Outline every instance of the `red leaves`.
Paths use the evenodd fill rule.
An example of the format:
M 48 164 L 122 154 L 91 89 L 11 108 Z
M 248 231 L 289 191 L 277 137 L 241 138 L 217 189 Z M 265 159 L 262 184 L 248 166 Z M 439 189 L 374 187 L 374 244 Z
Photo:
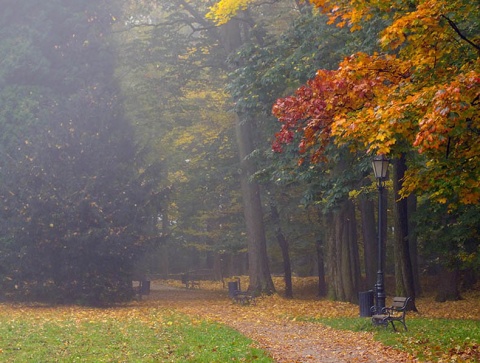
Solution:
M 272 110 L 274 115 L 282 122 L 282 129 L 276 136 L 274 151 L 280 151 L 279 144 L 293 142 L 293 133 L 301 134 L 299 149 L 302 153 L 310 152 L 312 161 L 317 162 L 325 159 L 324 150 L 334 135 L 338 138 L 338 142 L 343 142 L 347 139 L 356 139 L 372 149 L 380 149 L 380 144 L 384 145 L 388 134 L 380 130 L 381 125 L 378 121 L 381 115 L 376 112 L 383 103 L 389 101 L 388 95 L 394 91 L 402 81 L 408 80 L 409 72 L 405 70 L 405 65 L 399 67 L 399 62 L 394 56 L 369 56 L 361 52 L 345 59 L 336 71 L 319 70 L 315 78 L 297 90 L 295 95 L 277 101 Z M 378 134 L 384 134 L 378 141 L 374 136 Z
M 293 96 L 277 100 L 272 109 L 273 114 L 282 122 L 282 127 L 280 132 L 275 135 L 276 139 L 273 146 L 274 151 L 280 151 L 279 145 L 289 143 L 293 141 L 295 133 L 301 133 L 302 137 L 298 146 L 301 153 L 305 153 L 309 151 L 313 148 L 312 159 L 317 159 L 328 143 L 331 135 L 331 131 L 330 124 L 332 119 L 331 108 L 327 103 L 328 97 L 328 93 L 332 88 L 329 83 L 334 72 L 321 70 L 314 79 L 309 81 L 306 85 L 299 88 Z
M 404 183 L 404 195 L 415 190 L 430 190 L 437 201 L 444 202 L 456 194 L 460 203 L 469 204 L 480 202 L 480 188 L 478 168 L 473 165 L 470 170 L 465 168 L 458 170 L 464 182 L 444 187 L 432 184 L 432 180 L 443 179 L 444 159 L 457 160 L 456 166 L 475 160 L 480 153 L 478 138 L 480 131 L 479 107 L 480 103 L 480 74 L 477 68 L 466 72 L 450 69 L 459 73 L 455 76 L 433 84 L 429 78 L 427 83 L 415 71 L 414 62 L 387 55 L 368 55 L 360 53 L 343 60 L 336 71 L 319 70 L 315 78 L 297 90 L 294 96 L 278 100 L 273 109 L 274 114 L 282 124 L 281 132 L 277 133 L 273 149 L 281 152 L 281 145 L 290 143 L 297 139 L 299 152 L 308 156 L 312 163 L 326 161 L 325 149 L 330 142 L 354 145 L 355 150 L 386 154 L 395 153 L 397 144 L 425 153 L 429 159 L 438 160 L 427 164 L 429 173 L 416 173 L 409 176 Z

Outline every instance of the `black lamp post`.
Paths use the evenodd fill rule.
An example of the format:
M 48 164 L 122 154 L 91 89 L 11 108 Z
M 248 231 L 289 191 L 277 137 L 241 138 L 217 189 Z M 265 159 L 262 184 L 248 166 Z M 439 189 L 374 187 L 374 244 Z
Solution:
M 379 313 L 385 306 L 386 296 L 384 286 L 383 257 L 382 230 L 383 190 L 385 187 L 385 181 L 387 176 L 387 172 L 389 164 L 389 160 L 383 154 L 374 157 L 372 164 L 375 176 L 377 180 L 377 185 L 379 193 L 378 200 L 378 262 L 377 281 L 375 286 L 376 298 L 376 309 Z

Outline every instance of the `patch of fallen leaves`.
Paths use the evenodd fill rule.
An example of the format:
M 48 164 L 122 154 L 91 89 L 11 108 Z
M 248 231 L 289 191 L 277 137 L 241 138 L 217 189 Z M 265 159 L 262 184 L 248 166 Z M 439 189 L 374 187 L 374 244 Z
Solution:
M 317 323 L 305 322 L 306 318 L 358 317 L 359 313 L 358 305 L 348 303 L 315 299 L 315 279 L 306 279 L 295 282 L 303 293 L 300 299 L 286 299 L 278 295 L 259 297 L 255 305 L 244 306 L 233 303 L 228 297 L 227 288 L 220 282 L 201 282 L 200 289 L 186 289 L 178 281 L 152 281 L 152 293 L 143 300 L 126 306 L 107 309 L 92 309 L 74 306 L 58 307 L 15 305 L 1 305 L 0 315 L 12 319 L 28 319 L 39 324 L 57 320 L 74 321 L 80 325 L 85 322 L 114 319 L 142 321 L 147 324 L 170 324 L 164 320 L 165 311 L 172 310 L 183 312 L 195 319 L 203 319 L 220 322 L 236 329 L 258 342 L 265 349 L 279 362 L 416 362 L 415 358 L 407 354 L 385 346 L 375 341 L 371 333 L 361 332 L 338 331 Z M 432 297 L 417 299 L 417 306 L 422 317 L 441 318 L 480 319 L 480 294 L 473 292 L 464 296 L 465 300 L 456 302 L 436 303 Z M 443 361 L 451 361 L 452 357 L 457 357 L 458 363 L 466 356 L 472 356 L 472 352 L 479 349 L 478 342 L 473 342 L 446 353 Z M 247 281 L 243 278 L 242 287 L 248 286 Z
M 463 300 L 443 302 L 444 303 L 436 302 L 433 296 L 424 297 L 417 299 L 416 303 L 420 317 L 434 318 L 463 319 L 480 320 L 480 291 L 471 291 L 463 294 Z
M 390 361 L 405 362 L 416 361 L 412 356 L 399 352 L 375 342 L 370 333 L 341 332 L 316 324 L 305 322 L 309 318 L 359 317 L 359 305 L 315 298 L 316 279 L 312 278 L 294 280 L 294 291 L 302 291 L 299 299 L 286 299 L 277 294 L 258 298 L 256 306 L 241 306 L 231 303 L 226 297 L 226 288 L 221 282 L 201 282 L 201 289 L 223 293 L 225 297 L 215 302 L 205 301 L 193 305 L 183 304 L 182 311 L 191 315 L 200 315 L 205 318 L 218 321 L 234 327 L 259 342 L 280 362 L 326 362 L 330 361 L 363 362 L 374 362 Z M 434 301 L 433 295 L 417 299 L 416 303 L 419 313 L 408 312 L 410 320 L 417 317 L 480 320 L 480 291 L 474 291 L 463 294 L 464 300 L 453 302 L 439 303 Z M 465 361 L 464 357 L 473 357 L 478 349 L 478 342 L 473 342 L 436 356 L 440 362 L 458 362 Z M 241 286 L 248 286 L 247 277 L 241 277 Z M 281 285 L 282 281 L 274 281 Z M 197 291 L 199 298 L 201 292 Z
M 106 309 L 107 308 L 90 308 L 78 306 L 48 306 L 20 304 L 4 304 L 0 305 L 0 319 L 7 321 L 21 320 L 33 324 L 41 325 L 51 322 L 73 322 L 79 325 L 86 323 L 107 322 L 111 320 L 134 321 L 141 321 L 150 325 L 153 319 L 156 323 L 163 323 L 162 319 L 165 314 L 166 307 L 164 307 L 156 313 L 152 306 L 148 306 L 140 303 L 136 303 L 128 306 L 118 307 Z
M 176 309 L 191 316 L 223 323 L 236 329 L 259 343 L 262 348 L 269 351 L 276 361 L 283 362 L 415 362 L 414 358 L 407 354 L 393 349 L 374 341 L 372 333 L 364 332 L 338 331 L 320 324 L 303 321 L 297 321 L 295 317 L 305 316 L 320 317 L 351 316 L 358 316 L 358 307 L 351 304 L 327 301 L 287 300 L 276 295 L 259 298 L 255 305 L 242 306 L 232 302 L 224 291 L 223 296 L 203 290 L 185 290 L 177 292 L 169 290 L 154 291 L 144 303 L 151 306 L 171 306 L 174 299 Z M 195 299 L 178 299 L 187 294 L 193 295 Z
M 281 298 L 281 287 L 278 294 L 268 297 L 261 297 L 268 301 L 270 305 L 274 306 L 279 310 L 284 309 L 299 316 L 315 318 L 354 317 L 359 316 L 359 309 L 358 305 L 341 302 L 334 302 L 323 299 L 319 300 L 316 296 L 316 290 L 317 278 L 313 277 L 306 277 L 304 278 L 294 277 L 293 280 L 295 299 L 292 300 Z M 480 320 L 480 290 L 474 290 L 463 294 L 463 300 L 440 303 L 435 301 L 433 293 L 423 297 L 417 298 L 416 305 L 419 311 L 418 315 L 427 318 L 465 319 Z M 221 292 L 225 293 L 228 280 L 223 283 L 219 281 L 201 281 L 201 289 L 205 290 Z M 160 280 L 154 283 L 162 285 L 167 285 L 177 287 L 185 287 L 179 281 L 171 280 Z M 228 281 L 236 281 L 238 278 L 243 289 L 248 286 L 248 276 L 239 276 Z M 283 278 L 277 277 L 273 278 L 275 286 L 283 287 Z M 410 313 L 413 317 L 417 314 Z

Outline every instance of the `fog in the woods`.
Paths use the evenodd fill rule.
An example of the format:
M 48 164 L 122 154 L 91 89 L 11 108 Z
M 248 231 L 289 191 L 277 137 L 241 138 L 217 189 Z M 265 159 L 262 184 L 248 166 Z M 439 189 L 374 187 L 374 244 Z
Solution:
M 357 303 L 359 292 L 373 289 L 377 276 L 378 243 L 383 247 L 384 270 L 389 279 L 387 291 L 403 291 L 406 297 L 421 294 L 421 278 L 441 275 L 445 284 L 439 287 L 439 300 L 460 298 L 461 289 L 476 286 L 479 262 L 478 208 L 474 186 L 478 179 L 478 156 L 462 145 L 478 137 L 478 91 L 475 98 L 474 70 L 454 82 L 431 67 L 432 79 L 442 76 L 446 92 L 455 85 L 465 90 L 457 108 L 449 108 L 451 122 L 468 117 L 439 138 L 448 138 L 448 148 L 437 154 L 433 148 L 420 155 L 401 122 L 420 119 L 409 104 L 423 104 L 412 96 L 403 105 L 396 143 L 392 142 L 389 180 L 385 185 L 383 209 L 378 211 L 376 182 L 371 166 L 372 153 L 358 141 L 341 146 L 331 135 L 331 122 L 370 110 L 391 113 L 379 100 L 383 95 L 373 87 L 388 87 L 420 67 L 397 73 L 390 65 L 375 78 L 366 72 L 352 78 L 350 89 L 334 78 L 340 62 L 351 54 L 382 52 L 377 35 L 393 20 L 387 17 L 364 23 L 360 31 L 333 26 L 311 4 L 285 0 L 255 3 L 220 26 L 209 15 L 211 3 L 201 1 L 77 0 L 2 0 L 0 27 L 0 299 L 18 301 L 37 301 L 99 305 L 131 300 L 135 294 L 131 281 L 149 281 L 157 278 L 218 280 L 248 274 L 250 291 L 269 294 L 275 291 L 271 275 L 284 275 L 284 293 L 292 298 L 292 276 L 318 276 L 318 295 Z M 478 62 L 465 39 L 479 35 L 470 27 L 467 13 L 462 26 L 449 35 L 459 37 L 463 64 L 452 56 L 438 55 L 445 72 Z M 434 177 L 402 200 L 402 183 L 411 181 L 410 167 L 440 173 L 439 163 L 453 168 L 465 165 L 442 184 Z M 296 93 L 296 89 L 314 77 L 321 68 L 323 78 Z M 402 82 L 411 86 L 426 80 L 412 77 Z M 446 109 L 447 96 L 434 102 Z M 422 96 L 440 97 L 433 88 Z M 409 47 L 396 51 L 400 60 Z M 363 84 L 355 83 L 361 76 L 368 80 Z M 414 124 L 409 133 L 417 132 L 420 126 Z

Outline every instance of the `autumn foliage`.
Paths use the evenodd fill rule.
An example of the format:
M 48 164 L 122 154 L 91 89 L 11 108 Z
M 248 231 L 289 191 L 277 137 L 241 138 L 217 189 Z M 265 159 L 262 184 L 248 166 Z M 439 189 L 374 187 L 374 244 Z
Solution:
M 347 144 L 354 150 L 395 156 L 402 152 L 414 150 L 422 156 L 408 170 L 403 186 L 405 195 L 416 190 L 426 191 L 436 201 L 453 203 L 472 204 L 480 201 L 479 135 L 480 131 L 480 61 L 478 56 L 480 49 L 478 28 L 479 8 L 469 2 L 436 0 L 412 2 L 408 1 L 388 2 L 379 0 L 366 2 L 321 0 L 311 2 L 329 16 L 330 22 L 339 26 L 349 26 L 352 31 L 360 28 L 365 21 L 380 16 L 390 21 L 378 37 L 384 52 L 376 54 L 357 53 L 347 58 L 333 71 L 319 70 L 314 78 L 298 89 L 294 95 L 278 100 L 273 107 L 273 113 L 282 124 L 273 145 L 274 151 L 281 151 L 283 145 L 299 139 L 298 150 L 315 163 L 326 159 L 325 149 L 328 143 Z

